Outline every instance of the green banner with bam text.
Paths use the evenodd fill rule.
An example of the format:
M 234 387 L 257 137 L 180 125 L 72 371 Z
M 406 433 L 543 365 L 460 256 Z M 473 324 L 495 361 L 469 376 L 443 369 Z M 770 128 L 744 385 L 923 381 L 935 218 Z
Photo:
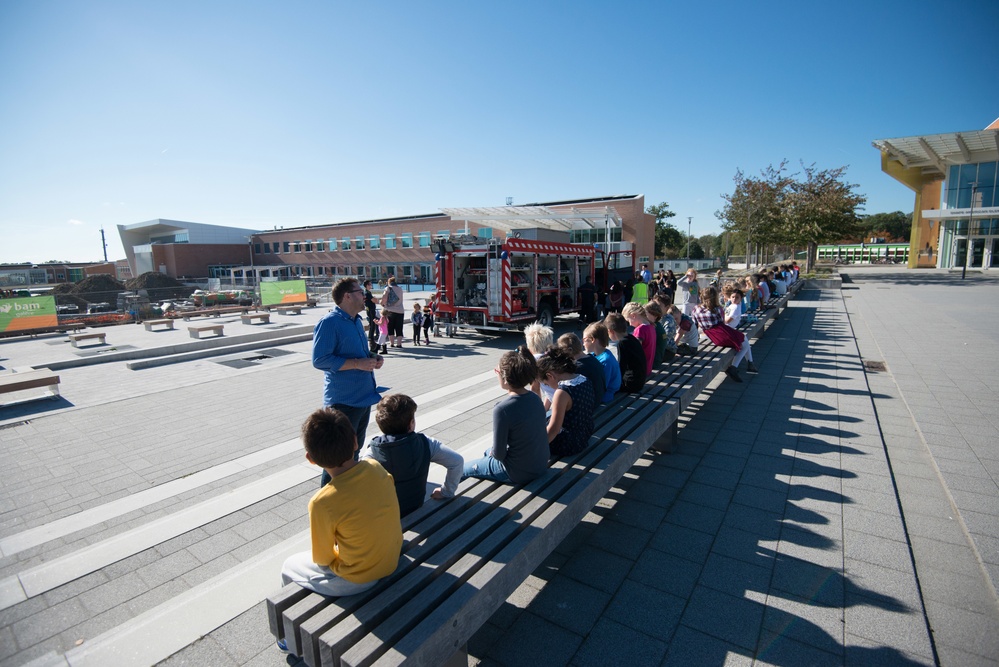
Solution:
M 54 327 L 58 325 L 55 298 L 50 296 L 0 299 L 0 332 L 10 332 Z
M 260 283 L 261 306 L 271 306 L 285 304 L 303 304 L 307 302 L 306 284 L 305 280 L 292 280 L 288 281 L 265 281 Z

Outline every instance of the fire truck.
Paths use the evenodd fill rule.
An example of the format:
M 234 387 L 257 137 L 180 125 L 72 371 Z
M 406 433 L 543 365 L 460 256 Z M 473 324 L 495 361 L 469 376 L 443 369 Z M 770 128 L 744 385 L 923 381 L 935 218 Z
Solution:
M 588 275 L 597 288 L 598 300 L 615 280 L 625 281 L 634 276 L 635 264 L 634 252 L 630 249 L 607 252 L 594 245 L 513 238 L 499 239 L 459 236 L 437 241 L 434 249 L 436 253 L 437 325 L 451 335 L 455 326 L 497 331 L 521 328 L 535 321 L 550 327 L 556 316 L 581 312 L 581 302 L 578 289 Z

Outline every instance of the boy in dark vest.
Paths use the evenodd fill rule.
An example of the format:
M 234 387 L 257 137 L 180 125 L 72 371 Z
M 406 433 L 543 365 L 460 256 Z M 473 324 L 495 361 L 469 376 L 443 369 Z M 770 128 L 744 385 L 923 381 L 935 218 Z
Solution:
M 393 477 L 400 508 L 400 516 L 404 516 L 422 506 L 425 498 L 430 463 L 435 463 L 448 468 L 444 485 L 435 489 L 431 495 L 438 500 L 452 497 L 460 480 L 464 466 L 463 457 L 437 440 L 415 431 L 415 413 L 418 406 L 411 397 L 403 394 L 386 395 L 377 405 L 374 418 L 383 435 L 372 438 L 362 454 L 362 458 L 372 458 L 381 464 Z

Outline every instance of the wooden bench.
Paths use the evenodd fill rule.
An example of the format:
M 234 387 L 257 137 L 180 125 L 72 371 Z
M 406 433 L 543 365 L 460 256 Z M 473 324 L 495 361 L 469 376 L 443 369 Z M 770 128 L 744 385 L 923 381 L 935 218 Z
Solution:
M 276 309 L 279 314 L 284 315 L 300 315 L 302 310 L 302 305 L 287 305 L 285 306 L 277 306 Z
M 73 347 L 78 348 L 79 347 L 78 342 L 86 340 L 91 340 L 95 339 L 99 340 L 99 344 L 106 344 L 106 332 L 94 332 L 92 333 L 77 333 L 69 334 L 68 337 Z
M 456 497 L 446 502 L 430 502 L 403 518 L 404 546 L 398 569 L 370 591 L 354 596 L 328 599 L 291 583 L 266 600 L 271 632 L 309 665 L 442 665 L 453 659 L 459 664 L 468 640 L 624 475 L 649 448 L 668 452 L 676 440 L 678 416 L 729 363 L 735 351 L 708 345 L 692 356 L 679 356 L 653 372 L 641 394 L 623 395 L 597 411 L 590 447 L 578 455 L 555 461 L 542 477 L 522 486 L 470 479 L 460 483 Z M 749 335 L 761 332 L 772 315 L 764 311 L 757 322 L 740 327 Z
M 200 317 L 219 317 L 223 315 L 234 314 L 245 314 L 249 312 L 249 306 L 222 306 L 206 308 L 184 312 L 182 316 L 185 321 L 189 321 L 193 318 Z
M 270 314 L 266 312 L 260 313 L 244 313 L 240 315 L 242 323 L 248 325 L 253 324 L 255 320 L 262 324 L 267 324 L 270 320 Z
M 49 398 L 56 399 L 59 395 L 59 376 L 52 371 L 44 369 L 10 373 L 0 374 L 0 394 L 4 394 L 23 391 L 38 388 L 45 388 L 47 393 L 22 400 L 34 400 L 40 398 Z
M 201 337 L 201 333 L 208 332 L 212 332 L 218 336 L 223 336 L 223 332 L 224 324 L 209 324 L 211 325 L 192 326 L 188 327 L 189 334 L 191 338 L 200 339 Z
M 155 326 L 162 326 L 169 330 L 174 330 L 174 320 L 168 318 L 166 319 L 161 319 L 147 320 L 143 322 L 146 331 L 152 331 Z

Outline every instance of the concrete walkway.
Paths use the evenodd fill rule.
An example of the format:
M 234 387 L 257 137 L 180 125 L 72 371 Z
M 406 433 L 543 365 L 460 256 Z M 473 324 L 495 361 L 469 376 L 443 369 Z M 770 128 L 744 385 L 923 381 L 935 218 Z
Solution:
M 999 297 L 997 282 L 976 277 L 969 283 L 953 286 L 951 276 L 880 271 L 856 274 L 843 292 L 804 292 L 753 350 L 763 372 L 742 385 L 721 381 L 705 394 L 700 408 L 688 414 L 677 453 L 644 459 L 535 576 L 515 594 L 469 647 L 482 665 L 638 664 L 691 665 L 753 664 L 796 665 L 910 664 L 989 665 L 999 664 L 999 608 L 992 583 L 999 526 L 996 486 L 999 456 L 994 383 L 999 317 L 981 314 L 981 305 Z M 864 373 L 866 360 L 886 361 L 888 372 Z M 931 318 L 940 333 L 925 335 Z
M 999 317 L 980 307 L 999 298 L 999 283 L 977 276 L 956 285 L 948 274 L 870 270 L 853 274 L 842 292 L 804 291 L 753 350 L 763 372 L 739 385 L 720 380 L 686 413 L 677 452 L 644 458 L 476 636 L 468 648 L 475 663 L 510 664 L 996 664 L 999 615 L 995 594 L 997 528 L 995 372 Z M 309 342 L 282 343 L 137 371 L 115 361 L 61 370 L 63 399 L 0 409 L 0 665 L 287 664 L 267 631 L 261 598 L 277 586 L 277 563 L 304 544 L 306 502 L 317 484 L 315 470 L 303 467 L 296 429 L 321 396 L 321 375 L 309 365 Z M 380 385 L 418 398 L 417 427 L 470 454 L 482 451 L 497 393 L 491 370 L 498 355 L 521 340 L 513 336 L 434 339 L 434 345 L 394 352 L 378 376 Z M 0 367 L 13 368 L 96 355 L 58 338 L 0 342 Z M 108 343 L 141 351 L 171 336 L 129 327 L 109 329 Z M 275 331 L 314 322 L 326 310 L 319 308 L 268 325 Z M 262 331 L 266 325 L 244 325 L 226 322 L 226 336 Z M 864 372 L 863 361 L 882 361 L 888 370 Z M 926 324 L 929 304 L 939 332 Z

